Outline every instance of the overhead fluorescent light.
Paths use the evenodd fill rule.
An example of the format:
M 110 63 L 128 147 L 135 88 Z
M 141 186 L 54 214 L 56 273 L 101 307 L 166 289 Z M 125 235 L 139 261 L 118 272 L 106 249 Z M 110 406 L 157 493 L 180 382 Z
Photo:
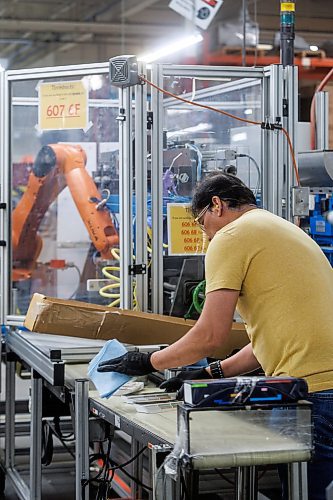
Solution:
M 151 53 L 138 57 L 138 61 L 141 61 L 146 63 L 150 63 L 157 60 L 161 58 L 183 50 L 191 46 L 201 42 L 203 38 L 201 34 L 197 33 L 186 37 L 184 37 Z
M 257 45 L 257 49 L 262 50 L 271 50 L 273 49 L 273 45 L 271 44 L 260 43 Z
M 310 45 L 309 48 L 310 50 L 315 52 L 319 50 L 319 47 L 315 45 Z
M 95 91 L 101 89 L 103 85 L 103 79 L 101 75 L 90 75 L 83 78 L 87 83 L 88 86 L 90 90 Z

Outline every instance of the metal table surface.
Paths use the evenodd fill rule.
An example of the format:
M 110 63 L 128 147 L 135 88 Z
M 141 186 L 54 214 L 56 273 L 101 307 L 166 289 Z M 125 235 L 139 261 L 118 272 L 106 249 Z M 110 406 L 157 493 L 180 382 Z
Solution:
M 18 497 L 23 500 L 41 500 L 41 482 L 42 468 L 41 464 L 42 446 L 42 416 L 43 384 L 47 383 L 62 392 L 61 388 L 66 387 L 72 393 L 75 400 L 74 408 L 76 460 L 75 472 L 76 486 L 76 499 L 80 500 L 85 496 L 89 496 L 89 487 L 86 481 L 89 477 L 89 440 L 88 421 L 89 415 L 88 402 L 89 384 L 87 380 L 87 361 L 93 358 L 105 341 L 99 341 L 33 333 L 25 331 L 12 331 L 6 337 L 6 395 L 5 466 L 7 476 L 10 480 Z M 30 468 L 29 487 L 25 482 L 15 465 L 15 372 L 17 360 L 21 360 L 25 365 L 31 368 L 31 410 L 30 443 Z M 70 363 L 77 362 L 80 369 L 73 374 L 72 365 L 64 360 L 69 357 Z M 68 384 L 66 378 L 66 368 L 68 372 Z
M 310 459 L 310 451 L 308 447 L 291 436 L 285 436 L 258 424 L 252 424 L 243 420 L 231 412 L 217 411 L 202 413 L 199 418 L 192 418 L 191 433 L 194 437 L 191 451 L 193 467 L 202 469 L 207 468 L 232 467 L 305 461 Z M 131 433 L 138 440 L 145 444 L 150 441 L 152 444 L 165 443 L 174 445 L 177 437 L 177 409 L 172 409 L 159 413 L 150 414 L 137 412 L 134 405 L 128 404 L 118 396 L 112 396 L 109 400 L 101 399 L 95 391 L 89 391 L 89 402 L 90 410 L 95 414 L 128 433 L 129 427 L 134 427 Z M 144 392 L 149 393 L 149 389 Z
M 240 421 L 238 417 L 226 412 L 208 412 L 201 421 L 192 422 L 191 436 L 194 435 L 196 439 L 191 451 L 191 470 L 197 473 L 201 470 L 214 470 L 215 468 L 236 467 L 238 472 L 236 490 L 237 498 L 245 498 L 242 494 L 249 495 L 246 500 L 252 500 L 256 499 L 255 480 L 255 466 L 260 465 L 284 463 L 288 463 L 289 485 L 289 499 L 294 500 L 307 500 L 307 462 L 310 458 L 311 454 L 310 448 L 299 442 L 291 436 L 287 437 L 275 432 L 264 429 L 259 426 Z M 154 414 L 140 413 L 135 410 L 134 405 L 127 404 L 118 396 L 113 396 L 107 400 L 100 398 L 96 391 L 89 391 L 89 404 L 90 412 L 105 420 L 132 437 L 132 442 L 144 445 L 149 445 L 153 492 L 155 491 L 158 473 L 156 453 L 167 453 L 171 451 L 177 440 L 177 409 L 171 409 L 165 412 Z M 193 477 L 199 476 L 192 476 L 187 486 L 194 484 L 193 492 L 198 491 L 199 483 L 193 483 Z M 179 493 L 174 493 L 173 498 L 179 499 Z M 168 451 L 163 450 L 163 446 L 169 447 Z
M 133 437 L 142 444 L 167 444 L 172 445 L 175 443 L 177 430 L 177 409 L 172 409 L 155 414 L 141 413 L 137 412 L 133 404 L 125 403 L 120 396 L 113 396 L 108 399 L 101 399 L 96 391 L 89 391 L 89 404 L 90 410 L 93 414 L 102 418 L 121 430 Z M 160 391 L 156 387 L 146 389 L 139 394 Z
M 83 362 L 85 365 L 101 348 L 105 343 L 105 341 L 53 335 L 36 333 L 25 331 L 15 331 L 8 333 L 6 339 L 6 345 L 9 350 L 13 352 L 53 386 L 63 386 L 66 384 L 65 379 L 65 366 L 69 363 L 78 363 Z
M 40 463 L 41 443 L 41 415 L 42 384 L 41 377 L 51 384 L 65 386 L 75 394 L 75 400 L 77 447 L 77 499 L 81 499 L 81 489 L 82 481 L 89 476 L 89 453 L 88 420 L 89 412 L 103 419 L 132 437 L 132 441 L 135 445 L 139 444 L 157 446 L 164 445 L 172 447 L 176 443 L 177 429 L 177 410 L 173 409 L 157 414 L 138 413 L 134 406 L 124 402 L 120 396 L 113 396 L 109 399 L 101 399 L 93 385 L 87 381 L 87 363 L 67 364 L 61 359 L 53 361 L 50 357 L 50 351 L 57 342 L 67 347 L 71 344 L 75 351 L 80 345 L 80 339 L 69 340 L 62 337 L 24 332 L 10 333 L 7 338 L 7 347 L 32 368 L 32 422 L 31 429 L 32 435 L 30 481 L 30 490 L 19 479 L 14 464 L 11 446 L 15 447 L 12 434 L 6 443 L 10 443 L 6 459 L 6 467 L 9 474 L 21 489 L 20 498 L 25 499 L 29 498 L 40 499 L 41 468 L 35 466 Z M 298 448 L 292 438 L 286 442 L 275 436 L 263 443 L 258 453 L 251 450 L 255 442 L 253 435 L 260 439 L 260 428 L 243 428 L 240 422 L 228 416 L 228 426 L 225 421 L 219 436 L 232 434 L 236 426 L 240 436 L 238 453 L 211 452 L 210 446 L 216 447 L 216 430 L 221 427 L 220 422 L 215 422 L 214 417 L 208 414 L 206 420 L 194 429 L 196 436 L 202 436 L 201 443 L 204 447 L 198 455 L 197 463 L 194 468 L 199 469 L 229 466 L 250 466 L 258 464 L 286 462 L 301 462 L 309 459 L 310 451 Z M 13 386 L 15 361 L 7 358 L 9 395 Z M 9 428 L 7 436 L 13 431 L 13 401 L 8 401 Z M 212 430 L 211 437 L 207 440 L 207 428 Z M 146 391 L 157 390 L 153 388 Z
M 90 381 L 89 386 L 89 403 L 91 412 L 131 435 L 135 435 L 140 442 L 147 444 L 147 439 L 154 444 L 164 443 L 175 444 L 177 429 L 177 410 L 173 409 L 155 414 L 140 413 L 136 411 L 135 406 L 127 403 L 119 396 L 113 396 L 108 399 L 101 399 Z M 26 361 L 38 372 L 43 365 L 42 358 L 52 367 L 57 367 L 58 363 L 50 360 L 49 353 L 57 349 L 72 349 L 76 351 L 81 347 L 100 348 L 105 342 L 77 338 L 24 332 L 9 334 L 7 345 Z M 260 439 L 261 429 L 243 422 L 236 418 L 222 412 L 210 412 L 202 415 L 203 420 L 197 425 L 194 431 L 203 452 L 208 455 L 215 449 L 216 440 L 224 444 L 226 436 L 235 436 L 233 431 L 236 427 L 239 438 L 238 452 L 243 455 L 247 449 L 255 450 Z M 261 444 L 260 452 L 261 458 L 266 463 L 275 461 L 273 456 L 277 455 L 275 462 L 284 461 L 282 457 L 289 453 L 293 461 L 306 458 L 304 452 L 292 439 L 288 441 L 280 439 L 277 434 L 272 433 L 269 440 Z M 61 359 L 60 364 L 64 374 L 64 385 L 70 389 L 74 389 L 76 379 L 87 379 L 87 363 L 66 363 Z M 160 390 L 155 387 L 145 389 L 143 393 L 156 392 Z M 215 430 L 213 437 L 209 431 L 210 423 Z M 264 457 L 265 452 L 270 454 L 269 459 Z M 252 453 L 252 461 L 255 461 L 255 453 Z M 251 460 L 248 452 L 247 460 Z M 223 422 L 220 421 L 223 416 Z

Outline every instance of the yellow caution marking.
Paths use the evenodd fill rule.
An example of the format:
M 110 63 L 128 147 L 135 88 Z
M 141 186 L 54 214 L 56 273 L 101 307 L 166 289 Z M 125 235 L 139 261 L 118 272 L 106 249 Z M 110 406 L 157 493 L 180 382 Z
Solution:
M 295 11 L 295 3 L 293 2 L 284 2 L 286 3 L 281 3 L 280 7 L 280 11 Z

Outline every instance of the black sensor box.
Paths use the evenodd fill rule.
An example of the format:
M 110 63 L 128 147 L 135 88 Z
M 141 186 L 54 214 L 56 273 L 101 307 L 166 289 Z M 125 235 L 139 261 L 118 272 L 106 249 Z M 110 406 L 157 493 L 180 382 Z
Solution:
M 201 407 L 209 407 L 231 405 L 271 404 L 288 403 L 294 402 L 306 398 L 308 394 L 308 386 L 304 379 L 289 377 L 238 377 L 232 378 L 185 381 L 184 386 L 184 402 L 192 406 Z

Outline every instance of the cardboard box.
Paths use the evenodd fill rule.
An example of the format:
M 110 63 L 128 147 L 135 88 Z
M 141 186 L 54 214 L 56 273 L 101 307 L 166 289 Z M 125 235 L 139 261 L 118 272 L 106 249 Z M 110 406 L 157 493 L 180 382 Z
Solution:
M 196 321 L 162 315 L 126 310 L 71 300 L 64 300 L 45 296 L 36 292 L 33 296 L 26 315 L 24 326 L 33 332 L 80 337 L 84 338 L 107 339 L 117 338 L 120 342 L 137 345 L 156 344 L 170 344 L 181 338 L 194 325 Z M 220 349 L 211 354 L 217 357 L 224 357 L 228 355 L 235 349 L 239 349 L 249 342 L 244 325 L 239 323 L 233 323 L 232 334 Z

